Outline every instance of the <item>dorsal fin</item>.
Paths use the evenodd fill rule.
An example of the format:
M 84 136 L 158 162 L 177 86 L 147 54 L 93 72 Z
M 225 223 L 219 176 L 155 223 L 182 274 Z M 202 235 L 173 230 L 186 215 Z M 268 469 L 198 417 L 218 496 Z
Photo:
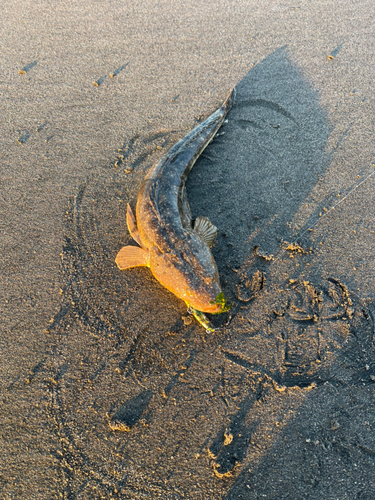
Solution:
M 203 216 L 200 216 L 195 219 L 194 230 L 210 248 L 216 240 L 217 232 L 217 227 L 212 224 L 208 218 Z
M 149 267 L 149 252 L 141 248 L 133 246 L 126 246 L 121 249 L 118 253 L 116 257 L 115 261 L 120 270 L 140 266 L 145 266 Z

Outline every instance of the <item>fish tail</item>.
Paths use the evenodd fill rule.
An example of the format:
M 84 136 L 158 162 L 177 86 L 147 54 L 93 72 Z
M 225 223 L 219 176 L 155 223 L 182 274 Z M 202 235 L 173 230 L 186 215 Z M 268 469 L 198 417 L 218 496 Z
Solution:
M 222 110 L 223 110 L 227 113 L 228 113 L 232 106 L 234 102 L 235 94 L 236 96 L 235 86 L 233 86 L 230 91 L 227 97 L 223 103 L 222 106 Z

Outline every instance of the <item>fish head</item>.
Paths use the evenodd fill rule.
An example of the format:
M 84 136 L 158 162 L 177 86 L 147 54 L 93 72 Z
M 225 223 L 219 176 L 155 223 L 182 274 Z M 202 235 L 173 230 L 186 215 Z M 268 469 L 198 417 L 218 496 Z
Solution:
M 175 295 L 186 302 L 190 306 L 199 311 L 208 313 L 217 314 L 227 311 L 230 307 L 226 303 L 220 284 L 219 276 L 216 264 L 212 255 L 208 247 L 191 251 L 161 252 L 157 247 L 153 247 L 150 252 L 150 268 L 154 276 L 161 284 Z

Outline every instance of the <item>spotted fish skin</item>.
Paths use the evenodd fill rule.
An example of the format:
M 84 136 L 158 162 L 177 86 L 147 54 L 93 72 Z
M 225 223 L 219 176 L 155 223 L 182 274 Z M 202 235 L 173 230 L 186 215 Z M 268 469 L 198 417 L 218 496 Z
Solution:
M 138 197 L 136 211 L 137 224 L 128 205 L 128 227 L 133 237 L 141 246 L 136 252 L 135 247 L 124 247 L 115 259 L 120 269 L 142 265 L 148 266 L 157 280 L 164 286 L 191 307 L 199 311 L 211 313 L 223 312 L 223 304 L 217 302 L 217 297 L 222 294 L 217 267 L 209 246 L 217 230 L 206 218 L 202 218 L 193 228 L 192 219 L 185 188 L 185 182 L 195 162 L 203 151 L 216 135 L 231 107 L 233 93 L 233 89 L 220 108 L 178 142 L 150 169 L 141 186 Z M 137 253 L 139 256 L 131 257 Z

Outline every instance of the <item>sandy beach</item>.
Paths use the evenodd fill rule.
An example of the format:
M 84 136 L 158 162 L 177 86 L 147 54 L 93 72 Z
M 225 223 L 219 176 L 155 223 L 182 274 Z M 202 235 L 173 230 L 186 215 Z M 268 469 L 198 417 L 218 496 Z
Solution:
M 373 500 L 375 492 L 375 274 L 374 21 L 375 7 L 373 1 L 241 0 L 234 2 L 85 0 L 81 2 L 14 0 L 1 6 L 0 147 L 1 300 L 0 373 L 0 497 L 9 500 L 93 499 L 290 500 Z M 213 250 L 225 295 L 232 306 L 232 321 L 225 327 L 226 314 L 212 318 L 219 331 L 209 334 L 187 314 L 185 304 L 160 285 L 145 267 L 120 272 L 114 261 L 119 249 L 132 241 L 126 226 L 126 204 L 135 207 L 139 188 L 149 168 L 175 143 L 219 107 L 234 84 L 237 93 L 226 123 L 195 165 L 186 185 L 193 216 L 206 215 L 219 229 Z

